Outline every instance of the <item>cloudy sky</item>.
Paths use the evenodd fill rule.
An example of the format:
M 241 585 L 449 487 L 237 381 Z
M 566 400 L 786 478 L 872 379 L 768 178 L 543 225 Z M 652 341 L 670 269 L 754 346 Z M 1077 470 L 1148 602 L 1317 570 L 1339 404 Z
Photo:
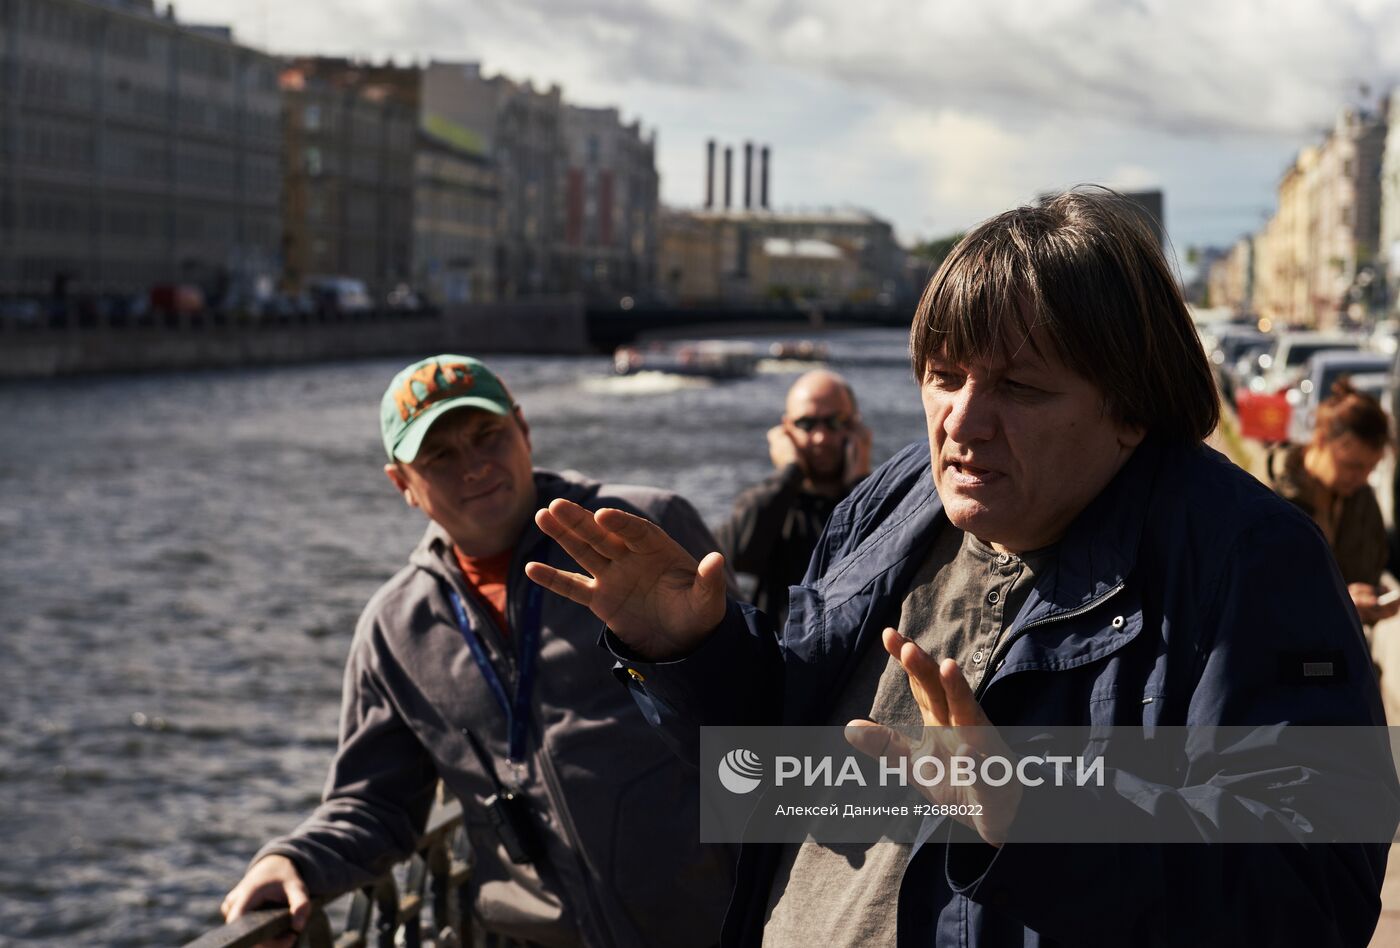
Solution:
M 893 221 L 903 239 L 944 235 L 1045 191 L 1082 182 L 1165 189 L 1169 233 L 1179 252 L 1191 244 L 1225 244 L 1260 225 L 1273 206 L 1275 182 L 1301 145 L 1317 139 L 1344 105 L 1369 105 L 1400 76 L 1400 2 L 1396 0 L 236 0 L 177 0 L 178 17 L 187 21 L 232 23 L 239 40 L 275 51 L 482 62 L 487 71 L 561 85 L 568 100 L 587 105 L 615 105 L 657 133 L 664 202 L 696 206 L 703 198 L 704 141 L 769 143 L 773 149 L 772 198 L 777 207 L 861 205 Z

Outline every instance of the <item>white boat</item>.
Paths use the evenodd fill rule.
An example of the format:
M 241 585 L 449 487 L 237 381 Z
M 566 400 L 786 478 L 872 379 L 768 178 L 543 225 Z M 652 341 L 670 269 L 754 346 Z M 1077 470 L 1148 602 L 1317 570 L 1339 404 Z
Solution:
M 643 348 L 632 346 L 619 347 L 614 353 L 614 371 L 619 375 L 629 375 L 645 371 L 667 372 L 672 374 L 722 379 L 747 377 L 754 373 L 761 354 L 754 345 L 747 343 L 719 341 L 701 341 L 670 346 L 654 345 Z

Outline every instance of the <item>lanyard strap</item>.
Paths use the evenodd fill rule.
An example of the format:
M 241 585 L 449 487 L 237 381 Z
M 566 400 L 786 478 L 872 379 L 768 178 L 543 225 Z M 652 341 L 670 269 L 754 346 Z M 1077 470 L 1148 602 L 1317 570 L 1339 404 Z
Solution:
M 535 679 L 539 647 L 542 601 L 542 588 L 531 582 L 518 638 L 519 642 L 518 662 L 519 674 L 513 702 L 508 696 L 504 684 L 492 664 L 458 593 L 449 587 L 448 594 L 459 629 L 475 662 L 507 720 L 508 730 L 508 753 L 511 764 L 520 764 L 524 761 L 530 714 L 531 695 Z

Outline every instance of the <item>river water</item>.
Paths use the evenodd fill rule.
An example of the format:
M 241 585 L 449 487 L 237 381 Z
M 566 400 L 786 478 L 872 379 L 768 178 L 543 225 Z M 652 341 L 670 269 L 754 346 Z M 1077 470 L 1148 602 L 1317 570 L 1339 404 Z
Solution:
M 378 397 L 404 359 L 0 385 L 0 890 L 0 943 L 179 945 L 218 923 L 217 905 L 262 840 L 291 828 L 316 803 L 335 740 L 341 671 L 357 615 L 373 591 L 401 565 L 423 529 L 421 515 L 405 507 L 384 478 L 377 426 Z M 688 496 L 712 526 L 721 521 L 738 491 L 769 472 L 764 432 L 778 418 L 792 368 L 720 384 L 651 377 L 612 379 L 607 358 L 499 357 L 488 360 L 513 389 L 531 423 L 537 466 L 578 469 L 596 477 L 670 487 Z M 826 335 L 833 365 L 850 379 L 872 431 L 876 463 L 925 434 L 902 331 L 870 330 Z

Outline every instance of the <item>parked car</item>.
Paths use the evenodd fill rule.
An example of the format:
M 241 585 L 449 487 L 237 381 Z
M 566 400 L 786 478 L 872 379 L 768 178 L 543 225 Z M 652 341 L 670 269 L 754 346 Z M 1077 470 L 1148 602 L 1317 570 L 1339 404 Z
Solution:
M 1320 352 L 1334 350 L 1359 350 L 1364 342 L 1363 337 L 1339 333 L 1305 332 L 1290 331 L 1279 334 L 1270 350 L 1258 356 L 1257 361 L 1260 373 L 1249 380 L 1247 387 L 1236 387 L 1235 402 L 1243 436 L 1269 443 L 1286 441 L 1290 438 L 1293 402 L 1298 396 L 1289 396 L 1289 390 L 1298 383 L 1306 372 L 1308 359 Z
M 1273 345 L 1274 337 L 1249 326 L 1227 326 L 1214 335 L 1214 345 L 1207 351 L 1219 385 L 1226 398 L 1233 401 L 1233 391 L 1237 383 L 1235 371 L 1241 357 L 1248 353 L 1264 352 Z
M 1350 334 L 1304 331 L 1279 333 L 1273 347 L 1258 360 L 1264 371 L 1258 386 L 1251 384 L 1251 389 L 1257 392 L 1276 393 L 1283 392 L 1292 387 L 1305 375 L 1308 360 L 1320 352 L 1335 350 L 1360 350 L 1366 341 L 1363 336 Z
M 310 294 L 304 293 L 281 293 L 275 294 L 263 303 L 260 312 L 262 318 L 271 320 L 286 321 L 314 314 L 316 308 Z
M 363 281 L 346 276 L 314 276 L 305 280 L 305 289 L 318 309 L 335 313 L 348 314 L 370 312 L 373 308 L 373 302 Z
M 1240 389 L 1248 389 L 1254 379 L 1265 372 L 1259 365 L 1259 358 L 1269 353 L 1273 346 L 1274 341 L 1272 336 L 1265 336 L 1260 339 L 1243 341 L 1236 349 L 1237 354 L 1233 364 L 1227 365 L 1225 396 L 1233 401 Z
M 37 325 L 43 317 L 43 307 L 39 301 L 34 299 L 18 298 L 0 300 L 0 319 L 11 320 L 18 324 L 29 325 Z
M 170 314 L 190 314 L 202 311 L 205 306 L 204 294 L 198 287 L 188 284 L 159 284 L 151 287 L 149 295 L 149 308 L 152 312 Z
M 1400 347 L 1400 321 L 1392 319 L 1378 321 L 1371 332 L 1368 348 L 1388 354 L 1395 354 Z
M 1354 386 L 1361 388 L 1361 379 L 1374 388 L 1374 377 L 1378 374 L 1384 381 L 1393 361 L 1393 356 L 1372 352 L 1337 350 L 1318 352 L 1307 363 L 1306 375 L 1293 387 L 1284 394 L 1291 407 L 1290 440 L 1297 443 L 1310 441 L 1318 405 L 1330 395 L 1332 387 L 1342 375 L 1351 377 Z M 1372 392 L 1379 398 L 1384 396 L 1384 383 L 1377 392 Z
M 1369 372 L 1352 375 L 1349 380 L 1352 386 L 1356 391 L 1370 395 L 1379 401 L 1393 422 L 1391 403 L 1391 395 L 1393 383 L 1393 379 L 1387 370 L 1380 372 Z
M 390 310 L 403 311 L 417 311 L 425 308 L 422 298 L 408 284 L 397 284 L 386 296 L 386 305 Z

